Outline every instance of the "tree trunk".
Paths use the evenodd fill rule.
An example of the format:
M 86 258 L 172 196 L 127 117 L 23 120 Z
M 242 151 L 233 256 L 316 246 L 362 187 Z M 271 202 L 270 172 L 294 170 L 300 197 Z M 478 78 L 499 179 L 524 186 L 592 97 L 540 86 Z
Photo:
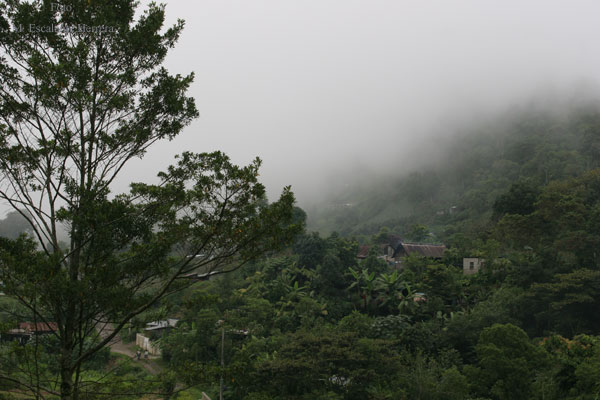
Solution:
M 73 340 L 74 324 L 73 317 L 75 310 L 71 298 L 67 310 L 67 314 L 64 322 L 64 326 L 61 337 L 61 354 L 60 358 L 61 388 L 61 399 L 68 400 L 75 400 L 75 395 L 73 377 L 75 369 L 73 365 Z
M 73 379 L 72 358 L 72 350 L 68 348 L 63 348 L 61 352 L 61 386 L 60 391 L 61 395 L 61 399 L 66 400 L 73 400 Z

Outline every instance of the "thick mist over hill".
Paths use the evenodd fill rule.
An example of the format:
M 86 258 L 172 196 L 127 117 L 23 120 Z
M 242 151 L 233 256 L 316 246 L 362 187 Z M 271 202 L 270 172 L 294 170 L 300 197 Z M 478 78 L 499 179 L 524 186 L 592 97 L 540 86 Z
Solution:
M 142 160 L 133 160 L 111 187 L 113 193 L 126 192 L 131 181 L 156 182 L 156 173 L 173 163 L 173 156 L 187 150 L 196 152 L 222 150 L 237 164 L 246 164 L 256 157 L 262 158 L 261 180 L 266 186 L 270 199 L 275 199 L 283 187 L 291 184 L 300 206 L 308 210 L 325 204 L 357 201 L 340 193 L 361 191 L 370 184 L 382 190 L 379 180 L 386 182 L 440 161 L 455 137 L 519 107 L 542 107 L 559 109 L 595 95 L 600 69 L 598 2 L 576 1 L 566 8 L 562 2 L 546 1 L 487 3 L 476 1 L 446 2 L 334 1 L 283 2 L 276 0 L 210 0 L 194 3 L 183 0 L 170 0 L 166 6 L 167 27 L 181 17 L 187 22 L 179 42 L 166 59 L 166 68 L 175 73 L 196 73 L 189 94 L 195 98 L 201 115 L 178 137 L 149 149 Z M 0 216 L 10 209 L 1 203 Z
M 274 199 L 283 186 L 291 185 L 303 208 L 356 181 L 407 170 L 438 157 L 441 138 L 451 136 L 481 119 L 492 118 L 534 98 L 541 103 L 572 96 L 575 91 L 598 84 L 600 59 L 597 42 L 600 32 L 597 17 L 600 7 L 597 2 L 577 1 L 566 7 L 563 2 L 547 1 L 489 3 L 477 1 L 444 2 L 334 0 L 291 2 L 268 0 L 210 0 L 194 3 L 182 0 L 169 0 L 166 9 L 168 21 L 184 18 L 187 23 L 179 42 L 166 61 L 169 70 L 183 74 L 195 71 L 195 81 L 190 89 L 201 115 L 180 137 L 149 151 L 144 160 L 132 165 L 114 190 L 123 190 L 131 180 L 148 180 L 172 161 L 171 155 L 184 151 L 225 151 L 235 162 L 245 164 L 258 155 L 264 161 L 260 179 L 267 185 L 270 199 Z
M 586 171 L 600 166 L 600 104 L 591 92 L 573 92 L 571 96 L 545 97 L 508 109 L 494 116 L 488 115 L 475 122 L 454 125 L 454 131 L 445 133 L 416 151 L 422 158 L 406 165 L 399 162 L 396 169 L 363 171 L 355 175 L 348 174 L 329 190 L 330 197 L 307 207 L 310 228 L 324 232 L 337 231 L 347 234 L 372 234 L 384 226 L 401 233 L 416 223 L 430 225 L 439 238 L 447 237 L 457 230 L 467 232 L 473 229 L 480 229 L 489 221 L 494 203 L 512 184 L 525 181 L 541 188 L 551 181 L 575 177 Z M 470 227 L 460 225 L 462 220 L 468 220 Z

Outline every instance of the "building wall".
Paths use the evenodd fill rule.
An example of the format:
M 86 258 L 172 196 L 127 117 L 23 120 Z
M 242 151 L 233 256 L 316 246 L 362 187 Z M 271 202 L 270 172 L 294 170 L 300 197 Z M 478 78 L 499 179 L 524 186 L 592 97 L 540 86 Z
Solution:
M 146 350 L 152 355 L 161 355 L 161 353 L 160 349 L 151 342 L 150 338 L 149 338 L 138 333 L 137 335 L 136 333 L 136 345 L 145 351 Z
M 463 273 L 466 275 L 476 274 L 483 266 L 485 260 L 480 258 L 463 258 Z

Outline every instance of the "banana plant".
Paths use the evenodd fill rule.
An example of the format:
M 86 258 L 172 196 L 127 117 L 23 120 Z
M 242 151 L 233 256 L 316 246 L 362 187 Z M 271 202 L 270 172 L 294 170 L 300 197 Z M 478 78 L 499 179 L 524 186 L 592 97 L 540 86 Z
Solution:
M 365 310 L 367 307 L 367 302 L 370 302 L 373 297 L 373 295 L 375 288 L 375 272 L 369 273 L 368 274 L 368 270 L 363 270 L 363 278 L 365 282 L 365 286 L 364 287 L 366 291 L 364 299 L 364 304 Z
M 348 269 L 354 281 L 349 287 L 349 289 L 356 287 L 357 287 L 358 292 L 360 298 L 361 295 L 361 288 L 362 278 L 360 273 L 352 268 L 353 267 L 349 267 Z
M 412 314 L 417 306 L 415 302 L 415 293 L 408 282 L 403 282 L 403 287 L 399 293 L 398 292 L 398 297 L 400 301 L 398 308 L 401 313 L 405 313 Z
M 308 286 L 299 286 L 298 281 L 294 281 L 293 285 L 286 287 L 287 293 L 287 297 L 291 299 L 297 299 L 299 298 L 307 295 L 307 292 Z
M 400 284 L 401 283 L 398 271 L 395 270 L 390 274 L 383 273 L 378 276 L 375 281 L 375 288 L 382 293 L 379 298 L 381 307 L 385 305 L 394 298 Z
M 283 269 L 277 279 L 277 284 L 278 284 L 286 290 L 287 290 L 292 286 L 295 279 L 293 275 L 287 269 Z
M 369 273 L 368 269 L 363 269 L 360 273 L 349 266 L 349 270 L 354 280 L 354 281 L 349 288 L 358 287 L 359 296 L 363 299 L 363 308 L 367 310 L 367 305 L 371 298 L 375 290 L 375 272 Z
M 443 326 L 442 330 L 445 331 L 448 329 L 446 325 L 450 322 L 454 320 L 456 318 L 465 314 L 465 313 L 464 309 L 460 311 L 455 311 L 447 313 L 443 313 L 442 311 L 437 311 L 436 316 L 436 318 L 440 321 Z
M 283 270 L 277 279 L 277 285 L 281 288 L 282 294 L 276 304 L 280 306 L 277 315 L 282 315 L 288 311 L 292 316 L 296 316 L 295 307 L 300 300 L 304 297 L 309 296 L 308 290 L 310 286 L 304 285 L 300 285 L 296 279 L 297 277 L 291 274 L 287 270 Z

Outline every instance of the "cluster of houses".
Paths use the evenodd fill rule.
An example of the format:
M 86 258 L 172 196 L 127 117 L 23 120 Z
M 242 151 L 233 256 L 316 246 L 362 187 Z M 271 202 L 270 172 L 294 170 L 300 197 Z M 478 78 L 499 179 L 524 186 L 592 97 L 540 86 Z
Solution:
M 357 256 L 360 260 L 366 258 L 371 252 L 374 247 L 379 258 L 382 259 L 391 265 L 400 267 L 405 256 L 414 255 L 436 259 L 441 259 L 446 249 L 444 245 L 421 244 L 404 242 L 399 236 L 395 236 L 391 235 L 387 243 L 378 245 L 364 245 L 360 247 Z
M 445 245 L 439 245 L 405 242 L 398 236 L 390 236 L 387 243 L 376 245 L 366 245 L 360 246 L 357 254 L 357 258 L 364 259 L 373 254 L 386 262 L 391 266 L 399 270 L 403 268 L 403 261 L 405 257 L 414 255 L 431 259 L 442 259 L 447 248 Z M 473 275 L 480 271 L 485 265 L 485 259 L 472 257 L 470 258 L 463 258 L 463 275 Z M 413 300 L 415 303 L 428 301 L 425 293 L 419 292 L 414 294 Z
M 445 245 L 438 245 L 406 242 L 399 236 L 391 235 L 387 243 L 376 245 L 361 245 L 357 254 L 357 258 L 364 259 L 374 250 L 378 258 L 382 259 L 390 265 L 398 269 L 402 269 L 403 258 L 412 255 L 434 259 L 442 259 L 445 251 L 447 249 Z M 480 258 L 463 258 L 463 273 L 466 275 L 474 274 L 483 268 L 485 261 Z
M 22 345 L 26 344 L 29 340 L 35 336 L 40 336 L 52 334 L 58 330 L 57 324 L 53 322 L 39 322 L 35 323 L 31 322 L 20 322 L 17 327 L 0 333 L 0 341 L 8 342 L 9 341 L 16 341 Z M 136 336 L 136 345 L 143 351 L 147 351 L 152 355 L 160 355 L 160 350 L 155 342 L 176 326 L 179 320 L 175 319 L 167 319 L 147 323 L 143 330 L 143 334 L 138 333 Z
M 378 258 L 382 259 L 395 268 L 402 269 L 403 258 L 413 255 L 434 259 L 442 259 L 447 246 L 439 245 L 405 242 L 398 236 L 390 236 L 387 243 L 376 245 L 361 245 L 356 258 L 365 259 L 374 251 Z M 160 350 L 156 343 L 164 334 L 174 328 L 179 321 L 176 319 L 165 319 L 167 320 L 154 321 L 147 324 L 143 333 L 136 334 L 136 343 L 141 350 L 146 350 L 153 355 L 160 355 Z M 20 322 L 17 327 L 4 332 L 0 332 L 0 341 L 17 341 L 21 344 L 26 344 L 33 336 L 51 334 L 57 331 L 57 324 L 52 322 L 44 323 Z M 472 257 L 463 259 L 463 274 L 468 275 L 477 274 L 485 265 L 485 259 Z M 196 280 L 208 280 L 213 273 L 195 273 L 185 277 Z M 418 301 L 424 300 L 423 294 L 417 293 L 423 296 Z M 249 334 L 241 331 L 236 333 Z

